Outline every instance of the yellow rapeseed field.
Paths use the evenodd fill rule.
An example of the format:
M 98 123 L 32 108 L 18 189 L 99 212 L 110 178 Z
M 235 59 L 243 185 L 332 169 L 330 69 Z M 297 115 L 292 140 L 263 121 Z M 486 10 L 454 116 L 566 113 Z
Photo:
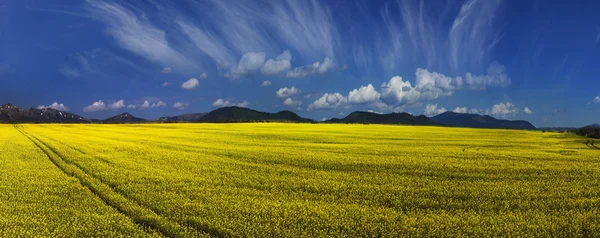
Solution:
M 584 138 L 566 134 L 525 131 L 404 126 L 249 123 L 245 124 L 156 124 L 108 125 L 0 125 L 0 237 L 15 236 L 158 236 L 181 237 L 215 236 L 284 237 L 410 237 L 471 236 L 600 237 L 600 150 L 587 147 Z

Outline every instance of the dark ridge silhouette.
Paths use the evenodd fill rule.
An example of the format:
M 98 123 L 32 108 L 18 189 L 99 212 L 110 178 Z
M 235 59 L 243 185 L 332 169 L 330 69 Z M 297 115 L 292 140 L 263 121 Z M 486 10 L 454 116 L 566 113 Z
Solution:
M 440 124 L 444 125 L 457 127 L 478 128 L 508 129 L 517 129 L 534 130 L 537 128 L 530 123 L 530 122 L 522 120 L 500 120 L 486 115 L 470 114 L 450 112 L 446 112 L 430 118 L 432 120 Z
M 406 113 L 399 113 L 381 114 L 361 111 L 357 111 L 350 114 L 342 119 L 335 118 L 325 121 L 325 123 L 348 123 L 355 124 L 359 123 L 366 124 L 391 124 L 414 125 L 437 125 L 439 124 L 422 115 L 418 116 L 414 116 L 410 114 Z
M 129 113 L 126 112 L 103 120 L 99 121 L 100 123 L 113 124 L 135 123 L 140 123 L 148 121 L 146 120 L 141 118 L 135 117 Z
M 193 113 L 189 114 L 184 114 L 176 116 L 170 117 L 161 117 L 156 119 L 155 121 L 160 122 L 198 122 L 204 116 L 208 114 L 209 113 Z
M 212 111 L 200 118 L 198 122 L 314 122 L 310 119 L 303 118 L 294 113 L 290 111 L 283 111 L 276 113 L 272 113 L 262 112 L 246 108 L 234 106 L 230 107 L 223 107 Z
M 21 109 L 11 104 L 5 104 L 0 107 L 0 123 L 90 123 L 90 120 L 74 114 L 61 111 L 49 108 L 38 109 L 36 108 L 25 109 Z
M 587 126 L 572 130 L 571 132 L 572 132 L 578 135 L 591 138 L 595 138 L 600 139 L 600 124 L 593 124 Z

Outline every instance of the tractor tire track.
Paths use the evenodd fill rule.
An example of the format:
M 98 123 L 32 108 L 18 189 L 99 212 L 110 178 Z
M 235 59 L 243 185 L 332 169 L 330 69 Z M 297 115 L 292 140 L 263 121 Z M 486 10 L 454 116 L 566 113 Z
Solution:
M 166 237 L 184 237 L 193 235 L 193 232 L 190 232 L 179 224 L 171 221 L 157 214 L 152 210 L 142 206 L 128 198 L 94 176 L 89 174 L 78 166 L 68 162 L 51 148 L 33 136 L 24 131 L 21 126 L 14 125 L 16 129 L 38 147 L 49 159 L 54 165 L 67 175 L 78 179 L 80 183 L 109 206 L 131 219 L 140 226 L 157 232 Z

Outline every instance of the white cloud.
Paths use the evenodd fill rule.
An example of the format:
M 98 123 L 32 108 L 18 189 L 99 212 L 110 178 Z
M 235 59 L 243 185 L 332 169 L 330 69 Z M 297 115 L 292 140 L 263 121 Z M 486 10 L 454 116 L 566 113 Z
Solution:
M 414 104 L 418 102 L 421 98 L 420 92 L 414 89 L 409 81 L 405 81 L 399 76 L 393 76 L 388 83 L 384 83 L 381 85 L 382 89 L 381 97 L 387 102 L 391 104 L 402 105 L 410 104 Z
M 151 108 L 166 107 L 167 104 L 165 102 L 161 101 L 160 101 L 156 103 L 152 103 Z
M 345 106 L 348 102 L 347 98 L 339 93 L 325 93 L 322 97 L 314 101 L 313 103 L 309 105 L 308 110 L 330 109 L 334 109 L 343 106 Z
M 108 109 L 115 110 L 115 111 L 120 109 L 126 107 L 125 102 L 124 104 L 124 100 L 120 100 L 118 101 L 108 105 Z
M 480 114 L 480 110 L 476 109 L 477 108 L 473 108 L 469 110 L 469 113 L 472 114 Z
M 593 101 L 593 102 L 597 104 L 598 103 L 600 103 L 600 96 L 598 96 L 594 98 Z
M 301 105 L 302 103 L 302 101 L 300 100 L 295 100 L 291 98 L 288 98 L 284 100 L 284 105 L 287 106 L 296 107 Z
M 483 61 L 485 55 L 489 53 L 489 49 L 494 47 L 500 40 L 503 35 L 498 32 L 494 32 L 494 21 L 499 8 L 502 1 L 498 0 L 488 0 L 484 1 L 470 0 L 463 3 L 459 13 L 454 20 L 448 36 L 450 47 L 450 62 L 452 67 L 456 70 L 462 67 L 469 66 L 475 66 Z
M 192 78 L 187 81 L 183 83 L 182 82 L 181 88 L 188 90 L 194 89 L 195 88 L 199 86 L 199 82 L 196 78 Z
M 318 66 L 318 73 L 323 74 L 328 72 L 332 70 L 335 66 L 334 62 L 330 58 L 326 57 L 322 63 Z
M 204 72 L 205 73 L 200 74 L 199 78 L 204 79 L 208 78 L 208 74 Z
M 106 104 L 101 100 L 95 102 L 91 105 L 84 107 L 83 111 L 86 112 L 93 112 L 107 110 Z
M 162 74 L 167 74 L 172 72 L 172 71 L 171 67 L 164 67 L 161 71 Z
M 372 102 L 378 101 L 381 95 L 379 92 L 377 92 L 371 84 L 366 85 L 368 86 L 362 86 L 358 89 L 355 89 L 349 92 L 348 96 L 348 100 L 350 103 L 357 104 L 371 103 Z
M 534 112 L 527 107 L 526 106 L 523 110 L 524 113 L 528 115 L 532 115 L 533 113 Z
M 177 102 L 173 104 L 173 107 L 179 110 L 182 110 L 188 107 L 189 105 L 190 104 L 179 102 Z
M 140 14 L 137 12 L 143 12 L 142 9 L 137 9 L 132 5 L 121 5 L 114 2 L 109 2 L 94 0 L 87 0 L 86 9 L 90 12 L 89 16 L 107 25 L 106 33 L 114 38 L 119 45 L 133 53 L 152 61 L 165 65 L 174 64 L 180 67 L 190 69 L 196 68 L 194 63 L 187 58 L 175 48 L 169 44 L 164 30 L 154 25 L 145 14 Z
M 138 107 L 135 105 L 131 104 L 126 107 L 129 109 L 135 109 Z
M 147 100 L 146 100 L 140 105 L 129 105 L 128 108 L 131 106 L 132 109 L 136 109 L 143 110 L 151 108 L 155 108 L 164 107 L 167 105 L 165 102 L 161 101 L 159 101 L 155 103 L 151 103 Z
M 322 64 L 321 62 L 316 62 L 312 64 L 295 68 L 292 70 L 287 72 L 286 77 L 291 78 L 305 77 L 308 76 L 318 74 L 323 74 L 332 71 L 335 67 L 333 60 L 327 57 L 323 60 Z
M 443 107 L 440 108 L 439 109 L 437 104 L 430 104 L 428 105 L 427 105 L 424 111 L 424 115 L 429 117 L 441 114 L 448 111 Z
M 171 84 L 168 82 L 164 82 L 160 85 L 163 87 L 167 87 Z
M 293 86 L 291 88 L 287 88 L 287 87 L 279 89 L 276 93 L 276 96 L 281 99 L 286 98 L 298 96 L 301 92 L 302 91 L 298 89 Z
M 466 74 L 465 78 L 459 77 L 452 78 L 436 72 L 430 72 L 426 69 L 418 68 L 416 72 L 416 78 L 414 87 L 409 81 L 405 81 L 399 76 L 395 76 L 387 83 L 382 83 L 382 99 L 386 102 L 393 105 L 413 105 L 421 102 L 428 101 L 447 96 L 452 96 L 455 92 L 464 88 L 475 90 L 482 90 L 488 87 L 502 86 L 506 86 L 510 84 L 510 78 L 506 75 L 504 67 L 494 62 L 487 70 L 488 75 L 474 75 L 470 73 Z
M 213 102 L 212 106 L 219 107 L 226 107 L 230 105 L 230 102 L 228 101 L 226 101 L 222 99 L 219 99 L 214 102 Z
M 327 121 L 327 118 L 325 117 L 324 116 L 321 120 L 322 122 Z
M 61 111 L 69 111 L 70 109 L 62 103 L 55 102 L 50 105 L 46 106 L 42 105 L 40 105 L 36 108 L 41 109 L 49 108 Z
M 244 101 L 241 103 L 236 104 L 236 106 L 241 107 L 247 108 L 249 106 L 249 102 L 248 101 Z
M 212 103 L 212 105 L 215 107 L 227 107 L 231 106 L 244 107 L 248 107 L 250 102 L 244 101 L 240 103 L 232 103 L 227 100 L 221 99 L 219 99 Z
M 261 72 L 265 75 L 275 75 L 280 74 L 290 69 L 291 67 L 291 61 L 292 57 L 290 51 L 286 50 L 274 60 L 272 59 L 267 60 L 261 69 Z
M 269 80 L 265 81 L 262 81 L 264 82 L 260 85 L 264 87 L 272 85 L 271 81 L 267 81 Z
M 138 106 L 138 109 L 143 110 L 150 108 L 150 104 L 149 101 L 145 100 L 147 101 L 144 101 L 144 103 Z
M 230 72 L 225 75 L 225 77 L 236 79 L 242 76 L 251 75 L 256 73 L 264 64 L 266 56 L 264 52 L 248 52 L 243 54 L 236 67 L 233 68 Z
M 503 118 L 518 113 L 519 110 L 513 104 L 509 102 L 503 103 L 501 101 L 501 103 L 493 105 L 492 109 L 491 111 L 487 111 L 486 114 L 490 114 L 495 116 L 499 116 Z
M 456 107 L 453 111 L 453 112 L 458 113 L 463 113 L 463 114 L 467 113 L 468 109 L 465 107 Z

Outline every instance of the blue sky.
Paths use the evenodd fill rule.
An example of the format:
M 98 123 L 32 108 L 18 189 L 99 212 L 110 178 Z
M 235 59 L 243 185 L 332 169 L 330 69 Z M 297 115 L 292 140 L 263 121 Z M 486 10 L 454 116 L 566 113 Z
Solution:
M 404 111 L 416 114 L 434 115 L 447 110 L 491 115 L 498 118 L 529 120 L 537 126 L 582 126 L 600 121 L 600 18 L 598 1 L 510 1 L 488 0 L 446 1 L 246 1 L 70 0 L 51 1 L 15 0 L 0 0 L 0 103 L 12 103 L 20 107 L 53 107 L 91 118 L 104 118 L 127 111 L 135 115 L 150 119 L 161 116 L 210 111 L 221 106 L 236 105 L 271 112 L 290 109 L 305 117 L 316 119 L 342 117 L 355 110 L 369 110 L 383 113 Z

